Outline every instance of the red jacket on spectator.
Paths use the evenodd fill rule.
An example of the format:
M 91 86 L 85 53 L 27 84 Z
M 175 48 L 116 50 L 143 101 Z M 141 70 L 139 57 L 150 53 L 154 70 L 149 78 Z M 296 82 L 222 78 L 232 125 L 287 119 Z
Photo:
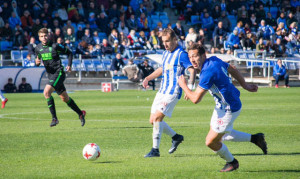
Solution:
M 21 17 L 22 28 L 27 28 L 25 27 L 31 26 L 32 28 L 33 24 L 34 24 L 31 16 L 28 16 L 27 18 L 24 16 Z

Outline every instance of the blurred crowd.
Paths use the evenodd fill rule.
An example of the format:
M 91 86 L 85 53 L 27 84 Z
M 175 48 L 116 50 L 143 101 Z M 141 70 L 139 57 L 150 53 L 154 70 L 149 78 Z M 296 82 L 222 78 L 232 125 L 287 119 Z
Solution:
M 74 53 L 81 54 L 87 57 L 96 56 L 111 59 L 119 52 L 125 58 L 134 58 L 133 50 L 151 50 L 164 49 L 161 37 L 162 28 L 172 28 L 178 37 L 178 42 L 183 48 L 187 48 L 191 43 L 212 43 L 212 48 L 208 50 L 212 53 L 233 53 L 233 49 L 251 49 L 273 51 L 275 56 L 285 56 L 299 53 L 300 40 L 298 30 L 300 18 L 300 2 L 296 0 L 252 0 L 248 1 L 244 0 L 153 0 L 85 0 L 0 0 L 0 40 L 12 42 L 14 49 L 28 49 L 29 56 L 34 55 L 34 48 L 38 42 L 37 31 L 43 27 L 50 29 L 49 36 L 52 41 L 68 46 Z M 178 16 L 178 22 L 174 24 L 159 22 L 154 26 L 150 25 L 152 15 L 163 12 L 165 7 L 172 7 Z M 193 25 L 192 18 L 196 16 L 199 18 L 199 23 L 188 29 L 184 29 L 183 23 Z M 270 9 L 276 9 L 275 13 Z

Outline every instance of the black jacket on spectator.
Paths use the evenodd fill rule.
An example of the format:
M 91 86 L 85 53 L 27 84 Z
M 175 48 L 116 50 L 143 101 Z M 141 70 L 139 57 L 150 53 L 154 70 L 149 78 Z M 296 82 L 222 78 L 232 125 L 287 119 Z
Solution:
M 176 27 L 173 29 L 175 33 L 178 37 L 182 36 L 186 36 L 185 33 L 184 29 L 182 26 L 181 29 L 179 29 Z
M 19 86 L 19 91 L 17 91 L 21 93 L 32 92 L 32 86 L 28 83 L 22 84 L 22 82 Z
M 31 55 L 35 55 L 35 48 L 33 44 L 28 44 L 27 46 L 28 50 L 28 54 Z
M 7 93 L 14 93 L 18 90 L 17 89 L 15 85 L 11 83 L 7 83 L 4 87 L 4 91 Z
M 123 66 L 124 68 L 125 64 L 122 58 L 120 59 L 114 58 L 112 61 L 111 66 L 111 70 L 113 71 L 117 70 L 115 71 L 119 71 Z
M 113 54 L 113 52 L 114 52 L 112 47 L 108 44 L 106 46 L 102 45 L 101 46 L 101 50 L 102 54 L 105 54 L 103 55 L 108 54 Z
M 82 38 L 82 41 L 84 41 L 88 43 L 88 44 L 95 45 L 95 42 L 92 36 L 91 35 L 89 36 L 84 35 Z
M 140 64 L 138 64 L 138 68 L 142 71 L 142 77 L 143 79 L 148 76 L 152 73 L 154 72 L 154 68 L 152 66 L 148 65 L 147 67 L 142 63 Z
M 282 45 L 274 44 L 272 48 L 275 52 L 275 57 L 283 57 L 285 53 L 286 49 L 285 45 Z
M 130 19 L 127 20 L 127 25 L 130 31 L 132 29 L 137 30 L 138 26 L 137 21 L 135 20 L 133 21 Z
M 226 36 L 226 30 L 222 27 L 223 28 L 219 28 L 217 25 L 214 30 L 214 34 L 213 32 L 214 36 L 218 35 L 216 36 L 223 36 L 224 39 Z
M 96 19 L 96 23 L 101 32 L 106 32 L 106 30 L 108 26 L 109 21 L 107 17 L 103 18 L 98 18 Z

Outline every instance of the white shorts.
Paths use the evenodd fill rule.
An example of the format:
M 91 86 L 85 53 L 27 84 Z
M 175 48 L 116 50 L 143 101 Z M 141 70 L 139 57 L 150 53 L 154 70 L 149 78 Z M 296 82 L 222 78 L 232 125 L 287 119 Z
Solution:
M 157 93 L 152 105 L 151 109 L 151 113 L 153 114 L 157 111 L 158 111 L 162 112 L 165 116 L 170 117 L 172 116 L 172 112 L 173 112 L 175 106 L 179 100 L 178 98 L 178 94 L 174 95 L 165 94 L 159 93 Z
M 241 108 L 239 111 L 233 112 L 229 111 L 221 110 L 217 108 L 215 108 L 215 109 L 212 116 L 210 125 L 213 131 L 217 132 L 218 133 L 229 133 L 232 131 L 233 127 L 233 123 L 235 120 L 239 115 L 241 111 Z

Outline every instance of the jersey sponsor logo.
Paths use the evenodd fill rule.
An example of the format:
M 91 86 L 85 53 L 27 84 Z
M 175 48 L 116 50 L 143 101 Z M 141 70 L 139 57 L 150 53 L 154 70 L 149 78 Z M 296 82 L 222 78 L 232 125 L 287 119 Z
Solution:
M 52 53 L 42 53 L 44 54 L 40 54 L 42 55 L 42 59 L 45 60 L 52 60 Z

